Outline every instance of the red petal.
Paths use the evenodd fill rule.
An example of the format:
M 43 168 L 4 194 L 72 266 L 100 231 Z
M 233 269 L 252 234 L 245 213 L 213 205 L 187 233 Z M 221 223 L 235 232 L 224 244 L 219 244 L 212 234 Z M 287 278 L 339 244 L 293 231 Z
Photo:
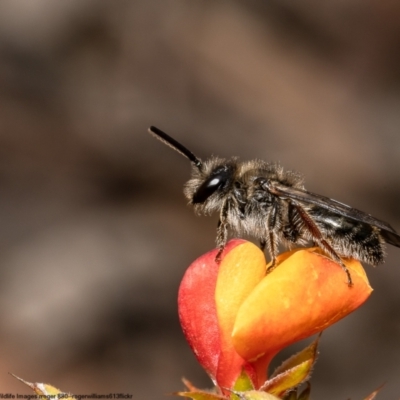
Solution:
M 199 362 L 214 381 L 216 381 L 217 370 L 220 353 L 220 332 L 216 314 L 215 295 L 216 282 L 219 269 L 219 265 L 215 261 L 218 250 L 213 250 L 200 257 L 191 264 L 187 270 L 183 278 L 179 289 L 178 300 L 178 309 L 180 321 L 184 334 Z M 223 257 L 233 248 L 244 242 L 243 240 L 232 240 L 227 245 L 224 252 Z

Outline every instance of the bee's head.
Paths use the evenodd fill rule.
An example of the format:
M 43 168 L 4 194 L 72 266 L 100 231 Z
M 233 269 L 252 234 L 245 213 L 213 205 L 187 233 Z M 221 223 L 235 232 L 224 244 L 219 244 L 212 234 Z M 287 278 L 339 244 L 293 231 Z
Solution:
M 184 185 L 184 193 L 190 204 L 194 206 L 196 212 L 207 214 L 220 209 L 221 203 L 226 195 L 231 189 L 236 170 L 236 165 L 234 160 L 228 160 L 217 158 L 212 158 L 205 161 L 200 168 L 192 167 L 192 178 Z
M 172 138 L 164 132 L 154 127 L 149 127 L 149 133 L 190 160 L 192 164 L 192 178 L 185 184 L 184 193 L 190 204 L 193 205 L 197 213 L 207 213 L 220 209 L 221 202 L 229 191 L 233 182 L 236 170 L 235 160 L 226 160 L 218 158 L 212 158 L 204 162 L 196 156 L 179 142 Z

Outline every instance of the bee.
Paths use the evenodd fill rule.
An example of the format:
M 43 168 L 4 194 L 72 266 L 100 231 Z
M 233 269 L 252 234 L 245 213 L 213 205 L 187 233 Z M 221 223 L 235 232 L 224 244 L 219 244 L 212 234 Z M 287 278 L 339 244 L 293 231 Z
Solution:
M 309 192 L 304 187 L 302 175 L 292 171 L 286 171 L 278 164 L 265 162 L 261 160 L 241 161 L 235 157 L 228 159 L 213 157 L 203 161 L 176 140 L 157 128 L 152 126 L 149 133 L 188 159 L 192 165 L 191 177 L 184 187 L 184 194 L 198 215 L 209 215 L 214 212 L 219 212 L 216 243 L 219 250 L 215 260 L 219 262 L 228 239 L 228 229 L 237 234 L 245 233 L 256 238 L 259 242 L 262 250 L 266 248 L 271 258 L 271 265 L 268 270 L 275 268 L 280 242 L 288 246 L 298 245 L 302 246 L 312 242 L 318 246 L 330 257 L 341 266 L 347 276 L 348 285 L 352 286 L 351 274 L 341 258 L 353 258 L 374 266 L 384 261 L 385 251 L 385 242 L 400 248 L 400 235 L 388 224 L 352 207 L 327 197 Z

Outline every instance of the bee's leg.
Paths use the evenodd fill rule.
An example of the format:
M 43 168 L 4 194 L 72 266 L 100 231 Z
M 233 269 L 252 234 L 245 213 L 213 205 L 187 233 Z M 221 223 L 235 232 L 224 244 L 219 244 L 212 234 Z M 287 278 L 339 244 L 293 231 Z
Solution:
M 340 265 L 346 274 L 347 278 L 348 285 L 350 288 L 353 284 L 350 272 L 343 262 L 341 258 L 332 247 L 330 243 L 324 238 L 322 233 L 310 215 L 299 205 L 294 205 L 304 223 L 305 227 L 307 228 L 313 239 L 332 259 Z
M 301 238 L 301 233 L 297 225 L 298 219 L 298 213 L 294 207 L 293 204 L 289 203 L 288 206 L 286 220 L 282 227 L 282 232 L 283 236 L 288 242 L 295 243 Z
M 274 231 L 269 231 L 267 234 L 268 240 L 267 242 L 269 254 L 271 258 L 271 264 L 267 269 L 268 273 L 275 269 L 276 265 L 276 260 L 278 252 L 278 248 L 277 237 L 273 232 Z
M 216 256 L 215 261 L 220 264 L 222 254 L 227 242 L 228 234 L 228 224 L 227 219 L 228 211 L 229 207 L 228 202 L 225 202 L 222 207 L 221 210 L 217 228 L 217 234 L 216 243 L 219 250 Z
M 265 243 L 269 254 L 271 258 L 271 265 L 268 267 L 267 272 L 271 272 L 275 268 L 276 264 L 276 258 L 278 254 L 278 237 L 276 233 L 277 219 L 279 211 L 277 202 L 275 203 L 268 214 L 266 220 L 266 236 L 262 239 Z

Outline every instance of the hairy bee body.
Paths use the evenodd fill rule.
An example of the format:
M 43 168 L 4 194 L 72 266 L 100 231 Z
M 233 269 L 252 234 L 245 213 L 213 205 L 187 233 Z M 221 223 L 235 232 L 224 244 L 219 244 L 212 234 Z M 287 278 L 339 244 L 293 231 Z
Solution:
M 352 284 L 351 276 L 341 258 L 353 258 L 375 266 L 384 260 L 385 252 L 385 242 L 400 247 L 400 237 L 390 225 L 367 214 L 337 201 L 308 191 L 304 187 L 302 176 L 295 172 L 284 170 L 280 165 L 257 160 L 243 162 L 236 158 L 226 159 L 214 157 L 203 162 L 181 144 L 155 127 L 151 127 L 149 132 L 169 146 L 183 155 L 192 162 L 192 176 L 184 187 L 184 194 L 198 215 L 208 215 L 215 212 L 219 213 L 216 243 L 220 250 L 216 258 L 219 259 L 228 239 L 228 229 L 237 235 L 248 234 L 258 239 L 262 249 L 267 248 L 274 268 L 280 242 L 290 247 L 294 245 L 304 245 L 311 242 L 319 246 L 324 252 L 341 265 L 347 275 L 349 285 Z
M 266 245 L 273 261 L 278 251 L 278 246 L 281 242 L 290 248 L 294 245 L 305 245 L 316 240 L 316 244 L 321 245 L 307 227 L 293 200 L 272 194 L 265 186 L 265 182 L 276 183 L 301 190 L 305 190 L 302 175 L 292 171 L 286 171 L 279 165 L 257 160 L 246 162 L 241 162 L 235 158 L 228 160 L 217 158 L 213 158 L 204 162 L 204 168 L 201 172 L 194 166 L 192 170 L 192 178 L 184 185 L 184 194 L 198 215 L 208 215 L 226 210 L 226 215 L 220 215 L 220 221 L 224 221 L 235 235 L 249 234 Z M 375 266 L 384 260 L 384 241 L 376 227 L 339 215 L 317 206 L 302 204 L 302 210 L 309 215 L 322 234 L 332 245 L 333 250 L 339 255 L 345 258 L 354 258 Z M 208 183 L 219 176 L 227 177 L 222 187 L 211 195 L 208 190 Z M 226 235 L 221 231 L 217 239 L 217 245 L 221 248 L 226 244 Z

